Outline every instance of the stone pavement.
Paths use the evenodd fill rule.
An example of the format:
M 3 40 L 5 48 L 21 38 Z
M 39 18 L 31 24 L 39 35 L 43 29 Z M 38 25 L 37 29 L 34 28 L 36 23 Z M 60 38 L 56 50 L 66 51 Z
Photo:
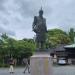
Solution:
M 75 75 L 75 66 L 55 66 L 57 67 L 53 67 L 53 75 Z M 30 75 L 26 70 L 26 73 L 25 74 L 23 73 L 24 69 L 25 68 L 15 68 L 15 73 L 14 74 L 10 74 L 9 71 L 9 69 L 7 68 L 0 68 L 0 75 Z
M 0 68 L 0 75 L 30 75 L 26 70 L 26 73 L 25 74 L 23 73 L 24 69 L 25 68 L 16 68 L 14 69 L 14 73 L 12 74 L 9 73 L 9 68 Z
M 53 75 L 75 75 L 75 65 L 73 66 L 62 66 L 54 67 L 53 72 L 54 70 Z

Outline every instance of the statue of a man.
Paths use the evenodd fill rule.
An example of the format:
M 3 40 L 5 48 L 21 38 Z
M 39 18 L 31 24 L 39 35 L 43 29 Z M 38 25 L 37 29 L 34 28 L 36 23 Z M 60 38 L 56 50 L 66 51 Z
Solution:
M 47 29 L 46 24 L 46 20 L 47 19 L 43 18 L 43 11 L 41 7 L 41 10 L 39 12 L 39 16 L 34 16 L 34 19 L 32 27 L 34 32 L 36 33 L 36 40 L 37 48 L 39 49 L 43 49 L 44 47 L 44 46 L 46 39 L 46 35 Z

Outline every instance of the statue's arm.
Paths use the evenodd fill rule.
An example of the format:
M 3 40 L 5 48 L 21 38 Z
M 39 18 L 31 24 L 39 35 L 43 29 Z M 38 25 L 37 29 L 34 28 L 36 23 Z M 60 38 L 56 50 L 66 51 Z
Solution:
M 34 22 L 35 26 L 37 22 L 37 17 L 35 15 L 34 17 Z
M 37 19 L 37 18 L 38 17 L 34 16 L 33 26 L 36 25 Z
M 47 32 L 46 20 L 46 18 L 44 22 L 45 26 L 45 31 Z
M 36 28 L 37 18 L 38 17 L 34 16 L 34 19 L 32 27 L 33 31 L 36 32 Z

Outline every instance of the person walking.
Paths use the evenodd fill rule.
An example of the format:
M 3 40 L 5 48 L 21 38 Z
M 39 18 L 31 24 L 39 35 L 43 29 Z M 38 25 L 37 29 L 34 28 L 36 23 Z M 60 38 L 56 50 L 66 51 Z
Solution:
M 14 73 L 14 66 L 13 68 L 14 63 L 13 58 L 10 58 L 9 62 L 10 66 L 9 71 L 10 73 Z
M 28 73 L 30 73 L 30 58 L 25 58 L 24 57 L 23 62 L 25 66 L 25 68 L 23 73 L 25 73 L 28 68 Z

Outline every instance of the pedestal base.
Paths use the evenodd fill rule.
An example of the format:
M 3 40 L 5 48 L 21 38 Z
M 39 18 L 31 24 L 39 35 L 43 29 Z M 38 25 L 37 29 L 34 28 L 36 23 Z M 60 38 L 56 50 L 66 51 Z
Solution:
M 52 75 L 53 71 L 52 70 L 52 64 L 51 59 L 49 54 L 36 54 L 32 56 L 30 60 L 31 74 L 32 75 Z

